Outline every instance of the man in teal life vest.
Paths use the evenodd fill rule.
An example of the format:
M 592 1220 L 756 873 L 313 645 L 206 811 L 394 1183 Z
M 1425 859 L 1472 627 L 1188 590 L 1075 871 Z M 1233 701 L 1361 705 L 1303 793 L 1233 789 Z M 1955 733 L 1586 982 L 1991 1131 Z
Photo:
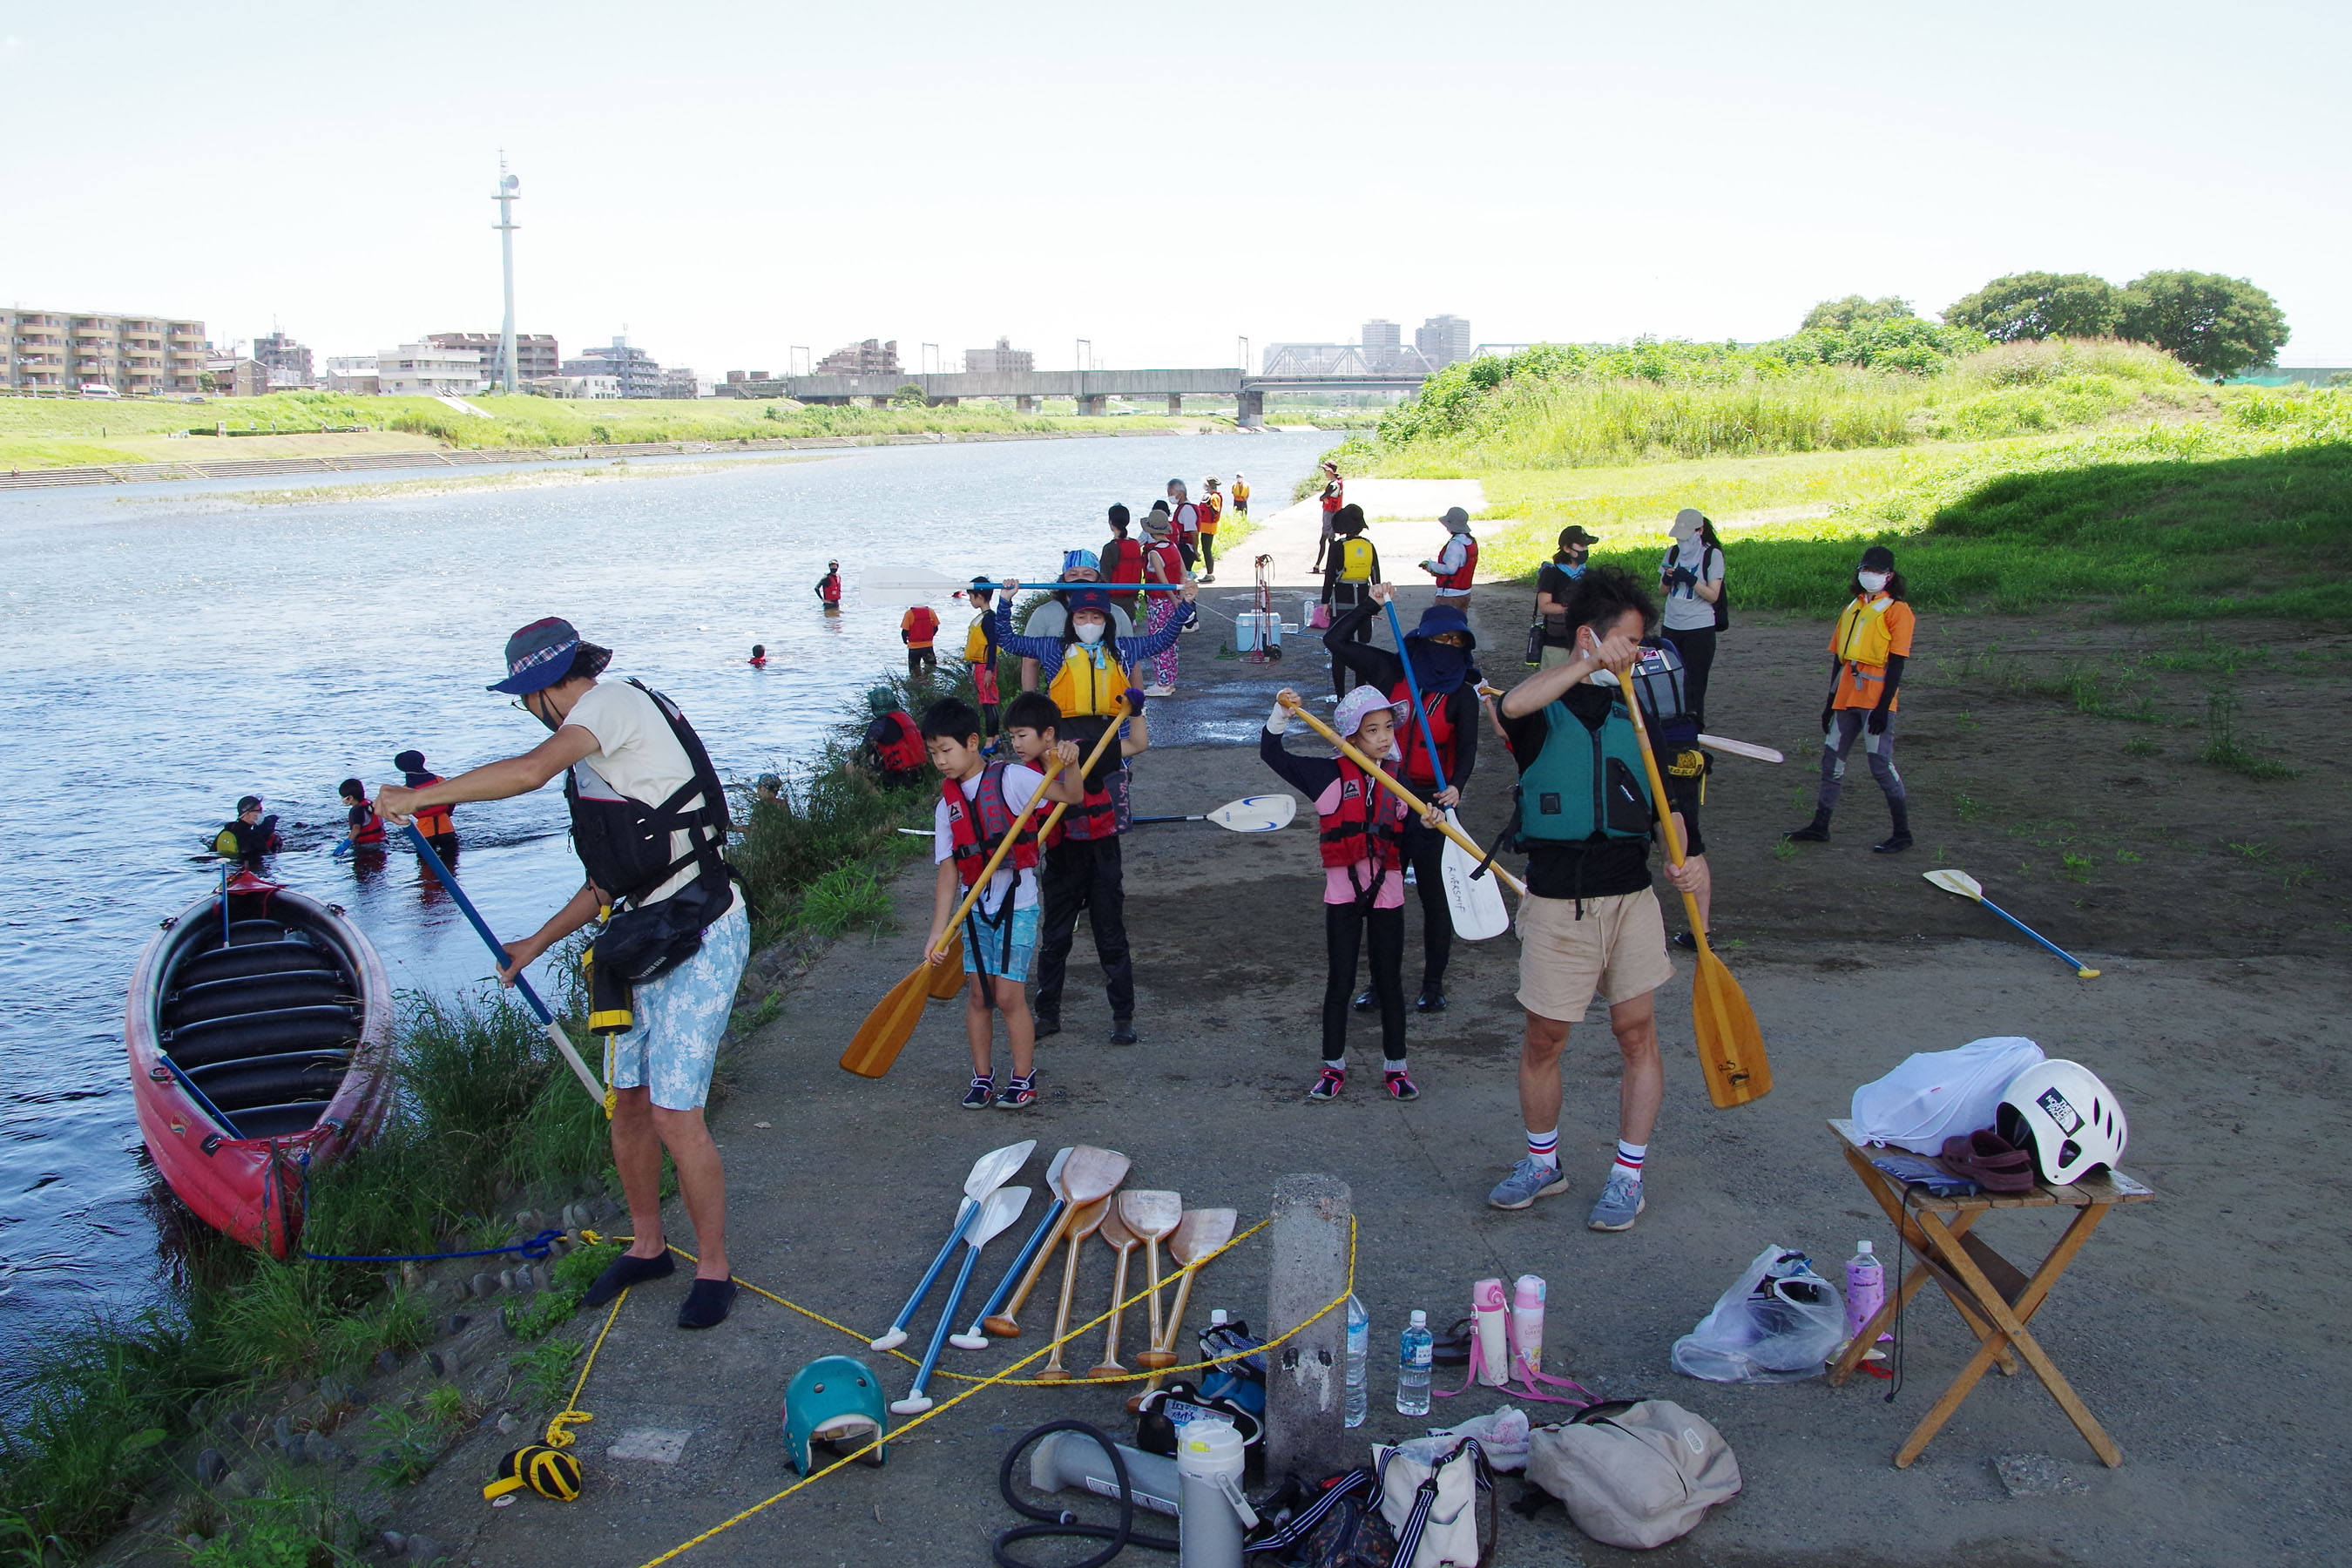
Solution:
M 1517 929 L 1522 942 L 1518 998 L 1526 1018 L 1518 1084 L 1528 1151 L 1489 1196 L 1493 1206 L 1517 1210 L 1569 1186 L 1558 1164 L 1560 1062 L 1572 1022 L 1583 1017 L 1596 991 L 1606 1001 L 1624 1063 L 1618 1117 L 1618 1153 L 1587 1223 L 1597 1230 L 1628 1230 L 1644 1205 L 1641 1172 L 1664 1089 L 1654 1005 L 1654 991 L 1674 973 L 1647 859 L 1659 821 L 1633 724 L 1613 672 L 1632 664 L 1658 612 L 1642 585 L 1620 568 L 1594 567 L 1571 584 L 1564 609 L 1574 637 L 1574 658 L 1529 677 L 1504 696 L 1499 711 L 1521 772 L 1518 837 L 1529 855 Z M 1695 886 L 1687 866 L 1667 868 L 1676 888 Z

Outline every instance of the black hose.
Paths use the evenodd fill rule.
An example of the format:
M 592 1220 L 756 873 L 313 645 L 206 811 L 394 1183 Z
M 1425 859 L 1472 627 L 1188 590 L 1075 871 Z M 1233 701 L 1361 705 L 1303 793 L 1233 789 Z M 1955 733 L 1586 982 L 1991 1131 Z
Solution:
M 1031 1539 L 1060 1537 L 1103 1539 L 1109 1543 L 1097 1552 L 1071 1564 L 1067 1568 L 1105 1568 L 1129 1544 L 1174 1552 L 1180 1546 L 1176 1540 L 1138 1533 L 1134 1529 L 1135 1501 L 1125 1462 L 1115 1442 L 1101 1430 L 1086 1422 L 1064 1418 L 1037 1427 L 1019 1438 L 1008 1450 L 1000 1468 L 999 1485 L 1003 1500 L 1019 1514 L 1039 1522 L 1011 1527 L 995 1537 L 991 1552 L 997 1568 L 1038 1568 L 1013 1555 L 1006 1549 L 1014 1542 Z M 1118 1486 L 1119 1516 L 1116 1526 L 1085 1523 L 1069 1511 L 1044 1510 L 1023 1500 L 1014 1491 L 1013 1472 L 1021 1455 L 1037 1440 L 1061 1431 L 1075 1431 L 1095 1441 L 1108 1458 Z

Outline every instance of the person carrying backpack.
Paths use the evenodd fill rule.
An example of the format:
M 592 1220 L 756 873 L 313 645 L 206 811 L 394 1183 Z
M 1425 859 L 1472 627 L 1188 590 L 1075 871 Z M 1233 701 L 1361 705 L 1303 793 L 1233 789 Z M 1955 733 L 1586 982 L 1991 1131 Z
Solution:
M 1382 580 L 1377 548 L 1364 536 L 1365 521 L 1360 507 L 1349 503 L 1338 511 L 1330 550 L 1324 558 L 1325 584 L 1320 600 L 1335 619 L 1343 617 L 1343 613 L 1370 604 L 1369 586 Z M 1349 685 L 1345 667 L 1335 659 L 1331 669 L 1335 696 L 1344 696 Z M 1355 622 L 1354 640 L 1369 642 L 1373 632 L 1370 617 L 1363 617 Z
M 1565 606 L 1574 582 L 1584 574 L 1591 548 L 1599 539 L 1577 525 L 1561 530 L 1554 556 L 1538 570 L 1530 655 L 1526 661 L 1548 669 L 1575 658 L 1575 637 L 1566 619 Z
M 977 611 L 969 626 L 963 654 L 972 678 L 985 739 L 992 740 L 999 731 L 1000 689 L 991 598 L 987 576 L 974 577 L 966 593 L 967 603 Z
M 1675 647 L 1686 671 L 1687 697 L 1691 711 L 1702 725 L 1718 627 L 1723 619 L 1721 601 L 1724 591 L 1724 553 L 1710 520 L 1693 508 L 1680 510 L 1671 531 L 1675 542 L 1660 563 L 1660 584 L 1664 599 L 1661 616 L 1661 635 Z

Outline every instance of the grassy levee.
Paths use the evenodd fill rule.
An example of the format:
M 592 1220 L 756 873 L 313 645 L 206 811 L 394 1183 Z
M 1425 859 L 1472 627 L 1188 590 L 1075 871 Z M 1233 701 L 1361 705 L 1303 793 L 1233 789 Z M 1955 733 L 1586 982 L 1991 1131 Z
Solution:
M 186 1468 L 227 1408 L 273 1405 L 296 1380 L 353 1376 L 384 1349 L 404 1355 L 435 1337 L 425 1300 L 388 1284 L 383 1267 L 308 1258 L 280 1264 L 205 1231 L 159 1191 L 155 1205 L 178 1240 L 176 1277 L 163 1300 L 67 1331 L 30 1363 L 0 1373 L 0 1564 L 43 1568 L 80 1559 Z M 306 1253 L 377 1258 L 503 1245 L 514 1237 L 498 1217 L 502 1203 L 595 1182 L 613 1189 L 606 1122 L 527 1012 L 502 994 L 488 990 L 446 997 L 404 993 L 399 1026 L 396 1104 L 383 1132 L 364 1150 L 309 1180 Z M 758 946 L 803 931 L 823 937 L 893 923 L 883 875 L 925 845 L 894 829 L 929 817 L 933 786 L 884 791 L 849 760 L 865 719 L 846 711 L 820 756 L 788 776 L 782 803 L 755 805 L 732 857 L 754 901 Z M 195 1561 L 228 1568 L 250 1542 L 281 1538 L 289 1563 L 332 1561 L 327 1544 L 350 1518 L 281 1475 Z M 399 1407 L 371 1420 L 365 1458 L 394 1485 L 415 1481 L 457 1427 Z M 515 1326 L 520 1341 L 539 1340 L 568 1318 L 597 1259 L 575 1252 Z M 555 1386 L 580 1347 L 558 1337 L 518 1356 L 518 1375 L 537 1394 Z M 949 689 L 971 697 L 969 671 L 950 660 L 934 688 L 880 679 L 915 709 Z M 747 1027 L 763 1020 L 772 996 L 736 1020 Z M 583 997 L 549 999 L 577 1016 Z
M 235 437 L 190 436 L 160 451 L 158 437 L 220 427 L 300 435 L 363 426 L 470 449 L 793 437 L 862 437 L 963 432 L 1063 433 L 1196 424 L 1199 416 L 1175 421 L 1146 415 L 1094 417 L 1016 412 L 993 405 L 887 408 L 802 406 L 788 400 L 571 400 L 488 395 L 466 399 L 488 416 L 468 416 L 429 397 L 359 397 L 328 392 L 291 392 L 254 398 L 211 398 L 199 405 L 154 400 L 0 398 L 0 466 L 26 468 L 240 458 L 250 444 Z

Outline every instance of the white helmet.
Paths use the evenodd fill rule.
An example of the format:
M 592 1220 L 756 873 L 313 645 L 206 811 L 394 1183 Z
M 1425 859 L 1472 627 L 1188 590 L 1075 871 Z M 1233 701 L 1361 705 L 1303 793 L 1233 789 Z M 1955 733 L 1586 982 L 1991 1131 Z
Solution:
M 2112 1168 L 2126 1148 L 2128 1131 L 2126 1116 L 2111 1091 L 2088 1068 L 2070 1060 L 2052 1059 L 2026 1068 L 2010 1082 L 1998 1105 L 1995 1131 L 2016 1146 L 2030 1147 L 2042 1180 L 2053 1184 L 2070 1184 L 2098 1168 Z

